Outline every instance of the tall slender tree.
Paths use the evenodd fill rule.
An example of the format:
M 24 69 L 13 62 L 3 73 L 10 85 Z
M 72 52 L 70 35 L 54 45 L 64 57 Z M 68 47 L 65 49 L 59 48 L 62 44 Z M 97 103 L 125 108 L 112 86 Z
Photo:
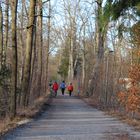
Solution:
M 2 57 L 3 43 L 3 16 L 1 2 L 0 4 L 0 50 L 1 62 L 2 64 Z
M 26 48 L 25 60 L 24 73 L 22 88 L 22 104 L 24 107 L 27 106 L 28 102 L 29 95 L 30 93 L 29 94 L 30 89 L 28 88 L 30 88 L 29 84 L 30 86 L 30 82 L 31 66 L 31 61 L 33 42 L 33 35 L 34 31 L 33 33 L 34 30 L 32 30 L 36 27 L 34 27 L 35 13 L 36 0 L 30 0 L 29 15 L 29 19 L 27 29 L 27 33 Z
M 43 7 L 42 0 L 40 0 L 38 1 L 39 5 L 39 10 L 38 25 L 39 34 L 38 37 L 38 44 L 39 42 L 38 49 L 38 95 L 41 95 L 42 89 L 42 85 L 41 81 L 43 81 L 40 79 L 44 78 L 42 76 L 42 56 L 43 58 L 42 53 L 43 43 L 42 30 L 43 26 L 42 28 L 43 14 Z
M 12 25 L 11 24 L 12 32 L 12 46 L 13 54 L 12 69 L 12 83 L 11 98 L 11 118 L 15 117 L 16 113 L 16 101 L 17 93 L 16 95 L 17 91 L 17 71 L 18 73 L 17 69 L 18 61 L 17 53 L 18 55 L 17 50 L 17 34 L 16 29 L 17 25 L 16 27 L 17 23 L 17 8 L 18 0 L 10 0 L 11 7 L 12 23 L 11 21 Z
M 1 60 L 0 67 L 0 71 L 2 68 L 2 57 L 3 43 L 3 16 L 1 2 L 0 4 L 0 62 Z M 2 88 L 1 84 L 0 87 L 0 97 L 4 97 L 1 95 L 3 95 Z M 0 105 L 1 107 L 3 103 L 2 99 L 0 99 Z M 2 110 L 2 107 L 0 109 Z M 1 111 L 1 112 L 2 112 L 3 111 Z
M 50 38 L 51 24 L 51 1 L 50 0 L 48 1 L 49 3 L 49 7 L 48 20 L 47 25 L 48 29 L 47 40 L 46 53 L 46 75 L 45 79 L 46 77 L 45 82 L 46 86 L 45 87 L 45 91 L 47 91 L 48 79 L 49 63 L 49 57 L 50 43 Z
M 109 10 L 110 6 L 110 2 L 104 9 L 103 4 L 103 0 L 98 0 L 97 3 L 96 20 L 96 27 L 95 25 L 96 31 L 95 40 L 96 40 L 95 42 L 97 49 L 96 61 L 95 65 L 93 69 L 92 75 L 92 79 L 89 80 L 92 82 L 89 82 L 90 84 L 89 88 L 90 87 L 89 91 L 91 95 L 92 94 L 98 92 L 99 96 L 99 99 L 103 91 L 102 92 L 102 88 L 101 88 L 103 83 L 101 79 L 101 75 L 103 68 L 102 69 L 103 63 L 104 55 L 106 39 L 107 35 L 108 26 L 110 19 L 110 12 Z M 96 90 L 101 90 L 99 91 Z
M 7 0 L 5 10 L 5 40 L 3 50 L 3 64 L 5 67 L 6 61 L 6 56 L 8 44 L 8 37 L 9 33 L 8 35 L 9 25 L 9 0 Z

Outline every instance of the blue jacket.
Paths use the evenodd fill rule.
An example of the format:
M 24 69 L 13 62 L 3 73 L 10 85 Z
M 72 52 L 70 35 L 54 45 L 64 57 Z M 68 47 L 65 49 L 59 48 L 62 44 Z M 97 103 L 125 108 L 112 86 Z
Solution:
M 60 88 L 66 88 L 66 85 L 63 81 L 60 85 Z

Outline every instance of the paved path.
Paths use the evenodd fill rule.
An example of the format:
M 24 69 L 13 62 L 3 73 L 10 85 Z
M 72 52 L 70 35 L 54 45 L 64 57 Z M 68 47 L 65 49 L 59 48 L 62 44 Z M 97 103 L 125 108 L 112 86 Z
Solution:
M 79 99 L 75 97 L 69 97 L 68 95 L 64 96 L 59 95 L 58 97 L 53 100 L 52 104 L 49 109 L 40 116 L 41 117 L 29 123 L 16 129 L 3 138 L 0 139 L 3 140 L 140 140 L 140 134 L 139 132 L 135 132 L 132 128 L 127 125 L 122 123 L 118 120 L 117 119 L 107 115 L 100 111 L 87 105 L 86 103 Z

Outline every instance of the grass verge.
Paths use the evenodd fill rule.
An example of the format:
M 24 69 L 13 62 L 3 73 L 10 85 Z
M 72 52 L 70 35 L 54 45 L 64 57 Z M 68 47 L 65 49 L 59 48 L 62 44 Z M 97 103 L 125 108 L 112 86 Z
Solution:
M 8 132 L 13 129 L 28 122 L 32 119 L 37 117 L 41 115 L 44 110 L 46 110 L 51 102 L 51 100 L 52 100 L 50 95 L 45 95 L 47 96 L 40 97 L 37 99 L 35 101 L 32 105 L 27 108 L 22 109 L 18 109 L 17 112 L 17 113 L 16 117 L 12 120 L 11 121 L 9 117 L 7 117 L 5 118 L 0 120 L 0 137 L 1 137 Z

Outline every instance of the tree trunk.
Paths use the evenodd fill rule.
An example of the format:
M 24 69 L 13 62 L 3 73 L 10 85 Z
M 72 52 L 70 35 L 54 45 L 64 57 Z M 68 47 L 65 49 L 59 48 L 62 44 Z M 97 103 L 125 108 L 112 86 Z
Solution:
M 70 27 L 69 42 L 69 64 L 68 77 L 68 81 L 71 82 L 73 81 L 74 77 L 74 47 L 76 46 L 74 46 L 76 42 L 75 29 L 75 22 L 74 24 L 75 19 L 73 22 L 73 19 L 70 19 Z
M 71 82 L 72 82 L 74 73 L 74 72 L 73 68 L 74 70 L 73 65 L 73 41 L 72 34 L 70 34 L 70 41 L 69 46 L 70 44 L 69 55 L 69 64 L 68 77 L 68 81 Z
M 23 76 L 24 66 L 25 52 L 24 36 L 24 23 L 25 25 L 24 18 L 24 12 L 25 4 L 25 0 L 22 0 L 21 15 L 20 27 L 21 29 L 19 33 L 20 46 L 21 48 L 20 47 L 21 51 L 20 56 L 17 58 L 21 59 L 19 60 L 21 63 L 20 69 L 19 72 L 20 70 L 19 75 L 19 84 L 20 90 L 22 88 L 22 84 Z M 17 100 L 18 105 L 21 105 L 21 96 L 22 98 L 21 94 L 18 94 L 18 100 L 17 98 L 18 102 Z
M 93 69 L 92 75 L 92 79 L 89 80 L 91 81 L 89 87 L 90 87 L 89 91 L 91 95 L 98 92 L 98 96 L 99 98 L 101 97 L 102 87 L 103 82 L 101 82 L 101 76 L 103 68 L 102 69 L 103 64 L 104 54 L 104 45 L 106 34 L 106 33 L 104 30 L 105 26 L 102 22 L 103 22 L 102 19 L 103 14 L 102 9 L 102 0 L 99 0 L 97 4 L 97 13 L 96 28 L 96 45 L 98 49 L 97 57 L 96 58 L 96 62 Z M 106 30 L 108 29 L 105 29 Z
M 0 70 L 1 72 L 2 62 L 2 57 L 3 43 L 3 16 L 1 4 L 0 2 L 0 62 L 1 60 L 0 66 Z M 0 114 L 3 114 L 1 113 L 4 111 L 3 108 L 3 92 L 2 85 L 0 85 L 0 98 L 1 96 L 0 101 Z M 0 115 L 0 116 L 1 116 L 1 115 Z
M 1 65 L 2 67 L 2 59 L 3 45 L 3 16 L 1 4 L 0 2 L 0 53 Z M 0 66 L 0 68 L 1 68 L 1 67 Z
M 39 10 L 38 25 L 39 32 L 38 39 L 38 44 L 39 42 L 38 49 L 38 54 L 39 52 L 38 57 L 38 95 L 39 97 L 42 93 L 42 85 L 41 81 L 43 81 L 40 79 L 44 78 L 42 76 L 42 49 L 43 45 L 42 30 L 42 18 L 43 14 L 42 10 L 43 6 L 42 8 L 43 4 L 42 6 L 42 0 L 39 0 Z
M 7 0 L 6 6 L 5 9 L 5 40 L 3 48 L 3 54 L 2 52 L 3 58 L 3 64 L 5 67 L 6 63 L 6 55 L 8 44 L 8 37 L 9 23 L 9 12 L 8 14 L 9 10 L 9 0 Z
M 28 100 L 27 98 L 29 97 L 29 93 L 30 89 L 29 88 L 30 82 L 31 66 L 32 49 L 33 41 L 33 35 L 34 31 L 33 33 L 34 24 L 35 16 L 35 12 L 36 0 L 30 0 L 29 20 L 27 29 L 27 33 L 26 48 L 25 60 L 24 73 L 23 81 L 22 90 L 22 95 L 23 93 L 22 100 L 22 104 L 24 107 L 27 106 L 27 102 Z
M 37 84 L 37 75 L 36 77 L 37 73 L 37 56 L 38 58 L 37 51 L 38 53 L 37 48 L 37 30 L 35 27 L 34 29 L 33 33 L 34 31 L 33 38 L 33 47 L 32 58 L 32 62 L 31 67 L 32 65 L 31 72 L 31 77 L 30 79 L 31 81 L 30 97 L 32 102 L 35 97 L 37 95 L 35 93 L 37 89 L 36 85 L 37 86 L 36 82 Z M 37 26 L 37 16 L 35 16 L 34 25 L 35 26 Z M 35 10 L 36 12 L 37 15 L 37 6 Z
M 84 34 L 83 47 L 82 60 L 83 60 L 82 63 L 83 61 L 82 66 L 82 87 L 84 93 L 85 90 L 85 86 L 86 72 L 86 48 L 85 35 L 85 28 L 86 28 L 84 24 Z
M 17 68 L 18 62 L 17 58 L 18 60 L 17 53 L 17 37 L 16 32 L 17 16 L 17 8 L 18 0 L 11 0 L 11 7 L 12 23 L 11 27 L 12 29 L 12 47 L 13 53 L 12 68 L 12 83 L 11 98 L 11 118 L 14 118 L 16 114 L 16 101 L 17 93 L 16 95 L 17 85 Z
M 97 7 L 98 5 L 97 16 L 97 27 L 96 25 L 97 31 L 97 35 L 98 33 L 97 38 L 97 42 L 98 50 L 98 54 L 97 57 L 98 55 L 97 59 L 99 60 L 103 59 L 104 55 L 104 40 L 102 39 L 104 39 L 102 21 L 103 23 L 102 18 L 103 14 L 102 9 L 102 0 L 98 0 L 98 4 Z
M 46 86 L 45 87 L 45 91 L 47 91 L 48 82 L 48 78 L 49 64 L 49 55 L 50 41 L 50 36 L 51 22 L 51 18 L 50 20 L 51 16 L 51 3 L 49 0 L 49 11 L 48 24 L 47 23 L 48 27 L 48 36 L 47 41 L 46 54 L 47 55 L 46 58 L 46 77 L 45 82 Z

